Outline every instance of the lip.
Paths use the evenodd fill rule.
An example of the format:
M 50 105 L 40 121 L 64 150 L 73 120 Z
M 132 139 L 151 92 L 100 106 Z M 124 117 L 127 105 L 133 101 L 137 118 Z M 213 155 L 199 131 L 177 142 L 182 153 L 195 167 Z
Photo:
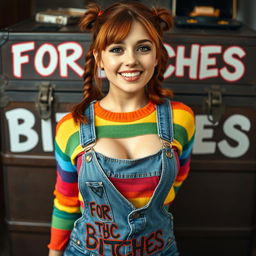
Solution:
M 142 70 L 124 70 L 119 72 L 120 74 L 123 73 L 129 73 L 142 72 Z
M 141 75 L 143 72 L 144 71 L 138 70 L 126 70 L 128 71 L 123 71 L 119 72 L 119 74 L 125 81 L 132 82 L 136 81 L 140 79 Z M 136 76 L 126 77 L 128 76 L 123 76 L 122 73 L 138 73 L 140 74 Z

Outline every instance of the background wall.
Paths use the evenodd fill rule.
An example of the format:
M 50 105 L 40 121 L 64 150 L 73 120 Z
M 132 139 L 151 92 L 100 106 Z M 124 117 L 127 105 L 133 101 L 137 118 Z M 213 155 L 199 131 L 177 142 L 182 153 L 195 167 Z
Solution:
M 0 13 L 0 29 L 11 25 L 30 17 L 35 14 L 35 12 L 49 8 L 68 7 L 80 8 L 84 8 L 89 1 L 90 0 L 61 0 L 61 7 L 58 0 L 25 0 L 21 1 L 17 0 L 1 0 L 1 4 Z M 237 19 L 241 21 L 249 26 L 255 30 L 256 30 L 256 0 L 238 0 L 238 15 Z M 171 8 L 172 4 L 172 0 L 142 0 L 140 1 L 148 5 L 159 5 L 166 8 Z M 97 2 L 104 8 L 115 0 L 94 0 Z

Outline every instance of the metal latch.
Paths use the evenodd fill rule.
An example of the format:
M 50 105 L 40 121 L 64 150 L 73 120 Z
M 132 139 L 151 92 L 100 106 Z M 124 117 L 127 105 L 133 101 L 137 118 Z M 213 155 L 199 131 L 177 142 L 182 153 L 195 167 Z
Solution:
M 0 46 L 4 45 L 7 41 L 9 36 L 9 33 L 8 29 L 2 29 L 4 30 L 0 31 Z
M 218 85 L 212 85 L 211 88 L 206 88 L 207 93 L 208 91 L 208 96 L 207 98 L 203 100 L 203 112 L 208 115 L 207 116 L 209 121 L 214 124 L 220 121 L 221 117 L 225 112 L 225 106 L 223 102 L 222 94 L 224 91 L 225 90 Z
M 53 90 L 55 87 L 56 86 L 48 82 L 43 82 L 38 85 L 39 92 L 36 99 L 36 108 L 38 111 L 41 118 L 45 120 L 49 118 L 51 118 L 50 117 L 52 113 L 52 108 L 54 100 L 53 94 Z
M 7 84 L 8 83 L 6 78 L 4 76 L 0 76 L 0 108 L 3 108 L 7 106 L 10 100 L 9 99 L 8 95 L 5 94 L 5 87 Z

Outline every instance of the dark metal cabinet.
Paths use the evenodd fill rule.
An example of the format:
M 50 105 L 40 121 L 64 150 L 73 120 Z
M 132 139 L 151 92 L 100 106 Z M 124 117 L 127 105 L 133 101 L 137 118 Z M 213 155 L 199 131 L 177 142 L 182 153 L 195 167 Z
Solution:
M 175 100 L 182 101 L 192 107 L 196 115 L 196 134 L 190 175 L 181 188 L 175 201 L 170 209 L 174 214 L 176 234 L 181 255 L 214 255 L 233 256 L 252 255 L 256 247 L 255 242 L 255 209 L 256 161 L 255 154 L 256 102 L 256 75 L 256 34 L 243 26 L 238 30 L 175 30 L 165 34 L 165 43 L 169 56 L 169 62 L 165 75 L 164 86 L 174 90 Z M 64 113 L 68 111 L 73 103 L 81 100 L 81 94 L 84 54 L 90 42 L 90 35 L 79 33 L 77 27 L 59 27 L 26 21 L 1 32 L 0 37 L 1 64 L 0 68 L 1 132 L 1 160 L 2 166 L 0 180 L 4 189 L 3 193 L 5 210 L 0 213 L 4 216 L 7 233 L 5 237 L 8 243 L 8 255 L 34 255 L 46 255 L 50 224 L 55 174 L 55 165 L 53 151 L 53 141 L 56 123 Z

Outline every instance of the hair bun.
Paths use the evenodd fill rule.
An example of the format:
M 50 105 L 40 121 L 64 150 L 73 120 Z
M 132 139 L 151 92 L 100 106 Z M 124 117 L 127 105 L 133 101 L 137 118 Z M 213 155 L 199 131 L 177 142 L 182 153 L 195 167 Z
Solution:
M 87 7 L 86 11 L 82 17 L 80 21 L 79 26 L 81 31 L 90 32 L 92 32 L 94 27 L 94 25 L 99 15 L 98 15 L 100 11 L 101 10 L 99 5 L 95 3 L 90 3 Z
M 153 8 L 153 12 L 158 18 L 162 31 L 168 31 L 173 25 L 173 18 L 171 12 L 169 10 L 162 8 Z

